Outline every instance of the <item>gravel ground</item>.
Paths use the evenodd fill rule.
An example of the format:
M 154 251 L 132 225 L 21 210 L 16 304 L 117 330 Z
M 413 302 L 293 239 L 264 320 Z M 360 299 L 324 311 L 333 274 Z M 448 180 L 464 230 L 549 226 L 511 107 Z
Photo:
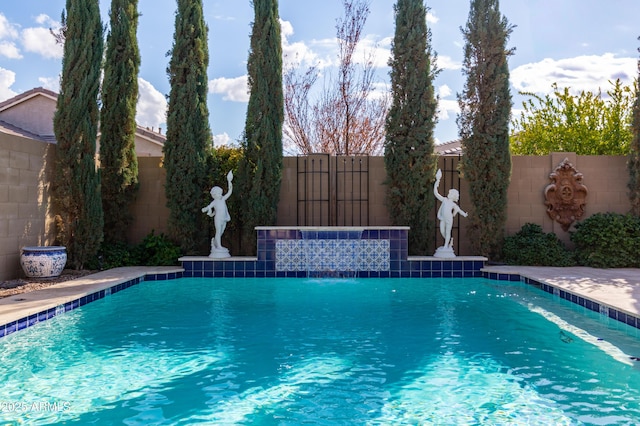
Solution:
M 52 286 L 62 282 L 73 280 L 95 272 L 90 270 L 77 270 L 65 269 L 60 276 L 52 278 L 22 278 L 0 282 L 0 298 L 2 298 L 37 290 Z

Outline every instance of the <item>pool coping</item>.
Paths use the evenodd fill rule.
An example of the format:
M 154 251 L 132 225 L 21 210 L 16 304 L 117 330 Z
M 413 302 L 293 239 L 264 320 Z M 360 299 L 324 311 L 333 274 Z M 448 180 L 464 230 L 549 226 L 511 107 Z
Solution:
M 586 267 L 545 267 L 523 266 L 486 266 L 481 270 L 485 278 L 502 281 L 521 281 L 538 287 L 545 291 L 568 301 L 635 328 L 640 330 L 640 269 L 636 268 L 601 269 Z
M 481 271 L 484 278 L 502 281 L 521 281 L 538 287 L 547 292 L 640 330 L 640 269 L 598 269 L 583 267 L 572 267 L 564 268 L 509 266 L 485 266 Z M 94 301 L 98 300 L 142 282 L 174 279 L 183 277 L 184 268 L 177 267 L 125 267 L 112 269 L 62 283 L 43 289 L 7 297 L 0 299 L 0 338 L 4 337 Z
M 118 292 L 144 281 L 154 281 L 181 278 L 183 270 L 181 267 L 124 267 L 107 270 L 38 290 L 6 297 L 0 299 L 0 338 L 4 337 L 82 306 L 86 304 Z

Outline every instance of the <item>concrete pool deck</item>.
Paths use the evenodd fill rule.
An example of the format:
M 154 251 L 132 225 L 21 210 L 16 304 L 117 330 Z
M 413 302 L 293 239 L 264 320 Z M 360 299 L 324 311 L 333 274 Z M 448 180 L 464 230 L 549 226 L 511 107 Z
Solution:
M 182 272 L 183 268 L 177 266 L 173 267 L 124 267 L 111 269 L 53 285 L 46 288 L 16 295 L 0 298 L 0 327 L 4 325 L 43 311 L 61 306 L 69 302 L 114 286 L 126 282 L 150 275 L 175 273 Z
M 637 317 L 640 317 L 640 269 L 634 268 L 610 269 L 599 269 L 587 267 L 543 267 L 521 266 L 486 266 L 481 270 L 484 272 L 502 274 L 514 274 L 564 290 L 574 294 Z
M 486 266 L 481 271 L 496 274 L 517 275 L 550 285 L 636 317 L 640 317 L 640 269 L 599 269 L 584 267 L 539 267 L 517 266 Z M 0 327 L 49 309 L 54 309 L 75 300 L 132 280 L 157 275 L 180 274 L 184 269 L 177 267 L 123 267 L 100 272 L 80 278 L 57 284 L 47 288 L 0 299 Z

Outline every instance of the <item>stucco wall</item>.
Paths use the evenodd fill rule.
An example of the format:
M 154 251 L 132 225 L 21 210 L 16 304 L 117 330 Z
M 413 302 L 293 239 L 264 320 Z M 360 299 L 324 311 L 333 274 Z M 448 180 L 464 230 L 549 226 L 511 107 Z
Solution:
M 53 127 L 53 117 L 55 112 L 56 100 L 45 96 L 34 96 L 18 104 L 13 107 L 0 112 L 0 119 L 16 126 L 20 128 L 41 136 L 54 134 Z
M 166 176 L 165 169 L 161 167 L 162 157 L 138 157 L 139 183 L 139 190 L 137 198 L 132 211 L 133 217 L 133 221 L 128 234 L 129 240 L 133 243 L 137 243 L 154 230 L 157 235 L 166 231 L 166 225 L 169 215 L 169 211 L 166 205 L 166 198 L 164 189 Z
M 548 156 L 512 156 L 512 177 L 508 192 L 507 222 L 505 231 L 508 236 L 514 234 L 527 222 L 540 225 L 545 232 L 553 232 L 564 242 L 570 246 L 570 232 L 564 231 L 560 225 L 549 217 L 546 211 L 544 192 L 545 187 L 551 183 L 549 176 L 565 158 L 583 175 L 583 183 L 587 188 L 588 192 L 583 220 L 596 213 L 601 212 L 628 213 L 631 207 L 627 194 L 628 173 L 626 163 L 627 159 L 623 156 L 579 156 L 572 153 L 554 153 Z

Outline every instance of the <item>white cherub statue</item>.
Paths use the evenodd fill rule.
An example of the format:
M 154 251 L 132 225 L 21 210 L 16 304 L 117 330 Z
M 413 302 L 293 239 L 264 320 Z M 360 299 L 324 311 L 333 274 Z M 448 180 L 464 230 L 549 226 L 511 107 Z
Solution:
M 230 170 L 227 175 L 228 187 L 228 192 L 223 195 L 223 190 L 219 186 L 215 186 L 211 189 L 210 194 L 213 199 L 210 204 L 202 209 L 202 213 L 207 213 L 207 215 L 214 218 L 215 234 L 211 241 L 211 252 L 210 257 L 220 258 L 229 257 L 228 249 L 222 246 L 221 241 L 222 235 L 226 227 L 227 222 L 231 220 L 226 203 L 226 200 L 231 196 L 233 187 L 232 184 L 233 174 Z
M 440 232 L 444 239 L 444 245 L 438 248 L 434 257 L 455 257 L 453 249 L 453 241 L 451 237 L 451 232 L 455 215 L 458 213 L 467 218 L 467 213 L 465 212 L 456 204 L 459 199 L 459 192 L 455 189 L 450 189 L 447 197 L 442 196 L 437 192 L 442 175 L 442 171 L 438 168 L 436 175 L 436 180 L 434 186 L 434 194 L 441 204 L 437 214 L 437 217 L 440 222 Z

